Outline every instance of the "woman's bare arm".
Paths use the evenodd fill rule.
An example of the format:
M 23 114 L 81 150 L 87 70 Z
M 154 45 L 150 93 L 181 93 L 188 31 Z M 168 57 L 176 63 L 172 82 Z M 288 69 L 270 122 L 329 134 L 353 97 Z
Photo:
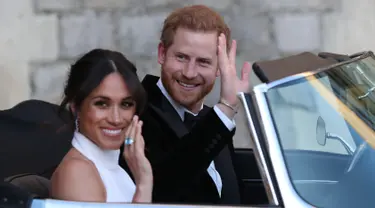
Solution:
M 137 185 L 135 194 L 134 194 L 132 203 L 151 203 L 152 201 L 152 182 L 149 183 L 144 185 Z
M 54 174 L 52 178 L 52 185 L 51 194 L 53 198 L 63 200 L 75 201 L 96 202 L 106 202 L 106 194 L 105 189 L 98 172 L 93 164 L 88 161 L 83 160 L 79 159 L 70 159 L 63 162 L 58 169 Z

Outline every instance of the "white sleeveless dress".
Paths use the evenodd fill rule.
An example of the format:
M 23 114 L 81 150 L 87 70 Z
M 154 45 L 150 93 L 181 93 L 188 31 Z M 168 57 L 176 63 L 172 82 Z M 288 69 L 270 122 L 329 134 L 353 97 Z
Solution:
M 134 183 L 126 171 L 120 167 L 118 161 L 120 153 L 120 150 L 103 150 L 90 140 L 80 133 L 76 131 L 73 138 L 72 143 L 73 147 L 77 149 L 78 151 L 95 164 L 96 167 L 104 184 L 107 194 L 106 198 L 106 202 L 132 202 L 136 187 Z

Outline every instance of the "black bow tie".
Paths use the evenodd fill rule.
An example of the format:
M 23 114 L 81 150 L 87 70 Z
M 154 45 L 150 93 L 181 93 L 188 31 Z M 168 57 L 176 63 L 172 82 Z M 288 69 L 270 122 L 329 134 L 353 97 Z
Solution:
M 189 130 L 191 129 L 200 118 L 200 117 L 199 113 L 197 116 L 195 116 L 193 114 L 186 112 L 184 114 L 184 123 Z

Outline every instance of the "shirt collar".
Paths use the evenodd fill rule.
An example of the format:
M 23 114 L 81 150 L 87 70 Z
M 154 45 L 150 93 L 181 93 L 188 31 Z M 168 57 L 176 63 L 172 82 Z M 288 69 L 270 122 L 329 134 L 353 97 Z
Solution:
M 187 112 L 192 114 L 196 116 L 198 114 L 193 113 L 175 101 L 173 99 L 169 94 L 165 88 L 160 78 L 159 79 L 157 83 L 157 87 L 158 86 L 162 93 L 167 99 L 171 104 L 177 112 L 182 120 L 184 120 L 184 113 Z M 202 105 L 200 110 L 204 109 L 203 108 L 203 103 Z

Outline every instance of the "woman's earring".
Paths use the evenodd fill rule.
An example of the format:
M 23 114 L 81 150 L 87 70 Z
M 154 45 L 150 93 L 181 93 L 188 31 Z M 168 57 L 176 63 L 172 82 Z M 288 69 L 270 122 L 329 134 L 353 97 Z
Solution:
M 76 131 L 79 132 L 79 117 L 77 116 L 75 120 L 75 123 Z

